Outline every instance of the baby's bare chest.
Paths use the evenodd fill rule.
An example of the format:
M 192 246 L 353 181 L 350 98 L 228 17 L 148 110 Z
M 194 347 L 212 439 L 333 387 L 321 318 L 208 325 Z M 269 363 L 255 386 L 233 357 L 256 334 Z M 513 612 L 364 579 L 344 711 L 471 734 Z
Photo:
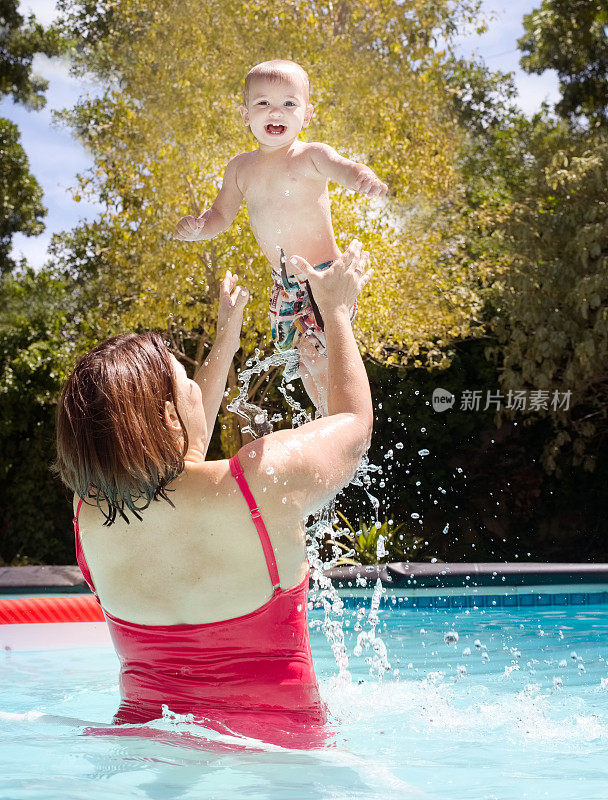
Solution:
M 327 182 L 319 173 L 315 172 L 301 160 L 295 160 L 289 163 L 272 168 L 262 164 L 253 164 L 244 169 L 240 186 L 250 215 L 263 215 L 269 211 L 283 210 L 288 212 L 295 207 L 318 202 L 327 192 Z

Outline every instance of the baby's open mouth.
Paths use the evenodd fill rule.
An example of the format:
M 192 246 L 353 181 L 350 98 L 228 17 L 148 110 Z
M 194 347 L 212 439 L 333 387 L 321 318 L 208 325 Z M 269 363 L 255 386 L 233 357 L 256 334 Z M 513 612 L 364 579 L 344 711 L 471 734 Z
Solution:
M 268 124 L 264 127 L 266 132 L 271 135 L 280 135 L 286 130 L 286 126 L 279 124 L 278 125 L 272 124 Z

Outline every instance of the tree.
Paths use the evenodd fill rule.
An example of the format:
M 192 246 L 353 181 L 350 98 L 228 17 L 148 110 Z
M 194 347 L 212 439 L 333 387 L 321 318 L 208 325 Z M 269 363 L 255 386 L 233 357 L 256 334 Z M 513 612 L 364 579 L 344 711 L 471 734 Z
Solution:
M 509 81 L 501 89 L 502 77 L 477 66 L 458 64 L 455 69 L 455 97 L 461 121 L 469 132 L 461 150 L 461 173 L 464 180 L 462 218 L 463 234 L 459 258 L 495 263 L 494 279 L 480 290 L 486 302 L 483 315 L 490 340 L 486 351 L 500 369 L 500 383 L 505 399 L 517 391 L 537 392 L 538 406 L 496 413 L 496 424 L 522 416 L 529 425 L 545 418 L 550 424 L 541 457 L 546 470 L 561 474 L 569 463 L 593 470 L 608 433 L 604 411 L 608 394 L 608 329 L 606 311 L 608 296 L 608 196 L 605 181 L 608 141 L 602 128 L 586 130 L 551 116 L 546 109 L 529 120 L 513 106 Z
M 605 411 L 608 398 L 608 198 L 605 176 L 608 169 L 608 140 L 591 140 L 584 136 L 577 140 L 567 128 L 558 126 L 549 138 L 541 137 L 532 143 L 534 163 L 525 193 L 519 197 L 514 212 L 505 225 L 505 239 L 513 255 L 511 268 L 505 276 L 500 292 L 500 313 L 493 322 L 502 345 L 503 371 L 501 382 L 505 390 L 527 387 L 535 388 L 547 404 L 537 412 L 552 419 L 555 435 L 545 448 L 544 461 L 549 470 L 558 470 L 568 449 L 574 462 L 592 470 L 608 434 Z M 557 408 L 551 404 L 559 392 Z
M 385 209 L 370 209 L 363 199 L 333 188 L 333 217 L 340 245 L 360 235 L 374 255 L 377 276 L 362 302 L 357 324 L 359 340 L 370 356 L 389 363 L 443 361 L 442 345 L 454 336 L 472 333 L 476 326 L 476 276 L 455 274 L 448 261 L 450 235 L 438 207 L 457 189 L 453 160 L 459 134 L 444 87 L 444 54 L 433 48 L 434 37 L 451 35 L 459 20 L 474 13 L 467 3 L 381 2 L 344 1 L 333 8 L 313 1 L 225 2 L 207 0 L 193 16 L 184 2 L 134 0 L 102 6 L 93 14 L 89 3 L 62 2 L 66 32 L 73 37 L 77 68 L 95 72 L 108 88 L 100 99 L 84 99 L 66 119 L 95 156 L 95 168 L 82 179 L 81 192 L 89 192 L 106 204 L 99 222 L 109 234 L 99 292 L 108 298 L 104 313 L 117 327 L 174 327 L 181 331 L 200 330 L 202 343 L 212 338 L 217 275 L 227 267 L 242 274 L 251 291 L 242 360 L 246 360 L 262 338 L 269 349 L 267 306 L 269 269 L 252 236 L 243 211 L 227 234 L 200 245 L 175 242 L 170 234 L 179 215 L 207 207 L 214 197 L 225 165 L 231 156 L 254 145 L 237 117 L 244 76 L 254 62 L 279 55 L 304 63 L 310 72 L 317 115 L 309 137 L 329 141 L 347 155 L 362 158 L 390 183 L 392 200 Z
M 31 108 L 41 109 L 45 103 L 44 92 L 48 87 L 48 82 L 32 72 L 33 57 L 39 53 L 51 56 L 59 54 L 63 46 L 58 30 L 54 28 L 46 29 L 36 21 L 34 15 L 25 18 L 18 12 L 19 0 L 0 0 L 0 95 L 11 95 L 16 102 L 20 102 Z
M 58 392 L 72 358 L 78 314 L 78 294 L 74 285 L 67 279 L 44 269 L 37 273 L 30 269 L 20 269 L 11 275 L 5 275 L 0 282 L 0 452 L 0 563 L 70 563 L 73 559 L 73 540 L 70 535 L 70 506 L 58 482 L 51 477 L 49 467 L 54 457 L 54 422 Z
M 5 274 L 16 266 L 10 256 L 13 234 L 19 232 L 32 236 L 41 233 L 43 229 L 42 217 L 46 214 L 46 209 L 41 205 L 42 189 L 29 170 L 28 159 L 19 141 L 19 133 L 16 125 L 4 118 L 0 118 L 0 275 Z
M 46 211 L 42 204 L 42 190 L 30 171 L 26 155 L 20 143 L 18 128 L 7 119 L 0 119 L 0 562 L 27 559 L 70 562 L 69 550 L 57 531 L 60 527 L 58 520 L 69 523 L 69 507 L 58 501 L 60 489 L 47 472 L 53 453 L 52 440 L 54 405 L 68 342 L 66 312 L 73 301 L 62 280 L 43 271 L 37 275 L 22 264 L 18 267 L 10 257 L 13 234 L 20 232 L 31 236 L 41 233 Z M 14 101 L 35 109 L 43 107 L 47 82 L 33 74 L 32 61 L 37 52 L 51 56 L 61 52 L 61 41 L 57 30 L 46 30 L 31 16 L 26 19 L 19 13 L 17 0 L 0 0 L 0 95 L 11 95 Z
M 10 255 L 13 234 L 19 232 L 29 236 L 38 235 L 43 229 L 42 217 L 47 213 L 41 203 L 43 191 L 30 172 L 27 158 L 19 140 L 18 128 L 6 119 L 0 118 L 0 276 L 15 267 Z M 57 31 L 44 29 L 31 15 L 27 20 L 18 12 L 18 0 L 0 0 L 0 95 L 11 95 L 14 101 L 22 103 L 31 108 L 41 108 L 45 102 L 43 93 L 48 83 L 32 73 L 32 61 L 35 54 L 56 55 L 61 49 L 60 39 Z
M 560 115 L 569 118 L 585 115 L 593 125 L 605 125 L 608 121 L 608 4 L 603 0 L 544 0 L 540 7 L 524 17 L 525 35 L 519 40 L 518 45 L 522 52 L 521 64 L 526 71 L 540 74 L 549 68 L 558 72 L 562 97 L 556 105 L 556 109 Z

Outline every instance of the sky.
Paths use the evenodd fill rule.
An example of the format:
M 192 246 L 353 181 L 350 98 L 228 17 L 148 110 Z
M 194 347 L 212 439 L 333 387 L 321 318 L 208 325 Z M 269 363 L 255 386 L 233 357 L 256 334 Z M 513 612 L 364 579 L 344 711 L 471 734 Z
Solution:
M 53 112 L 72 107 L 83 94 L 95 92 L 95 86 L 70 76 L 68 60 L 38 56 L 34 60 L 34 71 L 49 81 L 46 106 L 41 111 L 29 111 L 6 97 L 0 103 L 0 114 L 18 124 L 22 144 L 30 162 L 30 169 L 44 190 L 44 204 L 48 209 L 45 232 L 36 238 L 15 234 L 12 253 L 15 258 L 25 257 L 29 265 L 39 269 L 44 264 L 52 234 L 75 227 L 81 219 L 94 219 L 97 209 L 93 203 L 73 201 L 70 189 L 76 187 L 76 176 L 92 166 L 92 158 L 69 131 L 54 120 Z M 481 36 L 473 32 L 459 39 L 458 50 L 465 56 L 474 54 L 483 59 L 490 69 L 513 73 L 518 93 L 518 102 L 524 113 L 531 114 L 538 110 L 543 101 L 555 102 L 558 98 L 558 81 L 554 71 L 548 71 L 539 76 L 526 74 L 519 67 L 519 52 L 516 46 L 517 39 L 523 34 L 522 17 L 540 5 L 540 0 L 482 0 L 482 8 L 489 20 L 488 31 Z M 55 2 L 51 0 L 20 0 L 21 14 L 34 13 L 41 24 L 49 25 L 56 16 Z

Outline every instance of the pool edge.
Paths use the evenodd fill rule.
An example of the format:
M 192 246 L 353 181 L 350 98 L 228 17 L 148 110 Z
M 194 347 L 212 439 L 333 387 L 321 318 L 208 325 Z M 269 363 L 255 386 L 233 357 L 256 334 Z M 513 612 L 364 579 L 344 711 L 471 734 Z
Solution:
M 365 578 L 368 584 L 380 578 L 383 584 L 409 590 L 484 587 L 530 587 L 564 585 L 608 584 L 608 563 L 474 562 L 394 562 L 380 565 L 345 566 L 323 571 L 337 588 L 346 588 L 350 585 L 357 585 L 357 579 Z M 0 594 L 25 594 L 31 592 L 72 594 L 91 594 L 77 565 L 43 565 L 39 566 L 0 567 Z

